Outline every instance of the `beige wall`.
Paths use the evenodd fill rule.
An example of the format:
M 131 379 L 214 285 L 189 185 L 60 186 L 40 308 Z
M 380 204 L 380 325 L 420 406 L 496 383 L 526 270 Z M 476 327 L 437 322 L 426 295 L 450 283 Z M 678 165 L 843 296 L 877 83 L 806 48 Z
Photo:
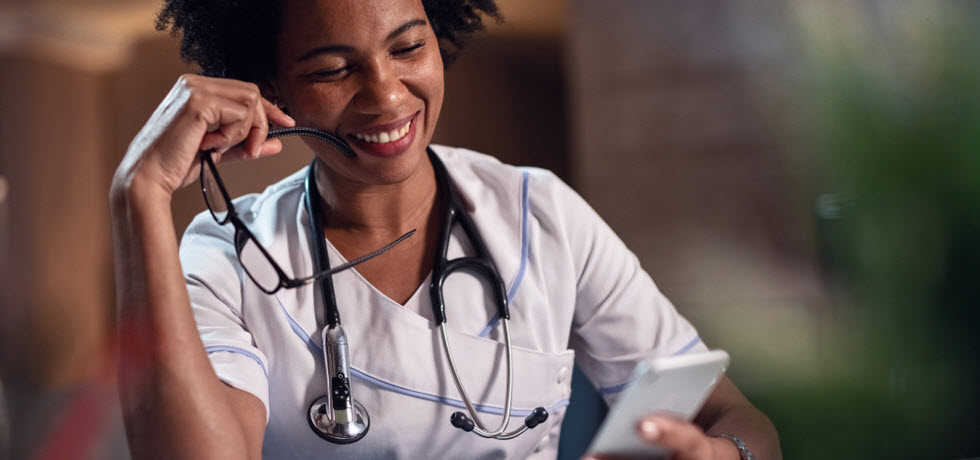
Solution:
M 727 348 L 738 365 L 734 371 L 758 380 L 768 375 L 753 366 L 806 374 L 815 356 L 826 299 L 814 245 L 812 207 L 804 171 L 797 162 L 792 127 L 801 120 L 793 96 L 799 68 L 788 38 L 791 21 L 782 2 L 669 2 L 642 0 L 574 0 L 569 8 L 568 68 L 574 184 L 634 251 L 668 297 L 696 324 L 709 346 Z

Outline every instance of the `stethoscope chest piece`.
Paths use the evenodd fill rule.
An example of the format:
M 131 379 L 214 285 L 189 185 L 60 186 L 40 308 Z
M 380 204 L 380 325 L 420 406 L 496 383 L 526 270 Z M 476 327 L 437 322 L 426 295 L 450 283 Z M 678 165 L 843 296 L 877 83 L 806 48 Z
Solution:
M 357 441 L 366 435 L 370 426 L 370 418 L 364 407 L 358 401 L 353 401 L 352 410 L 336 411 L 332 418 L 330 412 L 330 395 L 326 395 L 313 402 L 309 409 L 309 423 L 314 432 L 325 440 L 337 444 L 349 444 Z

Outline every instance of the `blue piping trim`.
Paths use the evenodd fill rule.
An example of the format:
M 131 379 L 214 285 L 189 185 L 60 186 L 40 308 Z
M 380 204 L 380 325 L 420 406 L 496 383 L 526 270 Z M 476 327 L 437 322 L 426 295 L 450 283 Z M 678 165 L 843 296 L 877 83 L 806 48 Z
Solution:
M 621 391 L 632 382 L 632 378 L 629 380 L 621 384 L 609 387 L 604 388 L 597 390 L 602 394 L 612 394 Z
M 597 390 L 602 394 L 609 394 L 616 393 L 624 389 L 632 381 L 632 377 L 631 379 L 624 383 L 609 387 L 604 388 Z M 697 336 L 689 342 L 676 352 L 670 356 L 677 356 L 685 353 L 701 342 L 700 336 Z
M 672 356 L 675 356 L 683 354 L 690 350 L 699 343 L 701 342 L 700 336 L 697 336 L 693 339 L 683 347 L 673 354 Z
M 496 327 L 500 319 L 499 314 L 495 313 L 491 320 L 479 334 L 480 337 L 486 338 L 491 331 Z
M 275 297 L 288 321 L 293 332 L 303 340 L 307 346 L 315 355 L 315 357 L 322 357 L 322 348 L 314 341 L 311 338 L 293 318 L 287 312 L 277 293 L 276 292 Z
M 525 274 L 528 258 L 529 246 L 528 233 L 529 221 L 528 217 L 529 209 L 529 172 L 525 170 L 522 174 L 522 209 L 521 232 L 521 260 L 518 272 L 507 295 L 508 304 L 510 304 L 515 296 L 523 280 Z M 495 313 L 483 330 L 479 334 L 480 337 L 487 337 L 490 332 L 499 324 L 500 318 L 498 313 Z
M 213 345 L 205 347 L 205 351 L 209 354 L 217 352 L 227 352 L 240 354 L 250 358 L 260 365 L 266 378 L 268 379 L 268 373 L 264 364 L 258 356 L 251 352 L 244 349 L 232 346 L 222 345 Z
M 459 408 L 466 408 L 465 404 L 460 400 L 430 394 L 406 388 L 381 380 L 352 367 L 350 372 L 359 378 L 393 392 L 407 396 L 440 403 Z M 289 322 L 294 333 L 305 342 L 307 346 L 317 357 L 322 356 L 322 350 L 296 322 L 287 312 L 281 301 L 279 301 L 282 310 Z M 498 415 L 503 415 L 503 407 L 477 404 L 473 407 L 479 412 Z M 511 409 L 511 416 L 518 417 L 525 417 L 531 414 L 530 410 Z M 570 404 L 567 398 L 554 403 L 548 410 L 553 410 Z M 257 357 L 241 349 L 240 351 L 259 361 Z M 278 295 L 275 296 L 279 300 Z
M 359 378 L 372 383 L 385 389 L 403 395 L 465 409 L 465 404 L 461 400 L 435 395 L 414 390 L 403 387 L 387 382 L 366 374 L 356 369 L 351 368 L 353 374 Z M 496 415 L 503 415 L 504 411 L 502 407 L 479 404 L 475 404 L 474 407 L 476 411 Z M 511 409 L 511 416 L 516 417 L 525 417 L 531 414 L 532 410 L 527 410 Z M 547 409 L 552 410 L 567 406 L 570 400 L 566 398 L 557 402 Z

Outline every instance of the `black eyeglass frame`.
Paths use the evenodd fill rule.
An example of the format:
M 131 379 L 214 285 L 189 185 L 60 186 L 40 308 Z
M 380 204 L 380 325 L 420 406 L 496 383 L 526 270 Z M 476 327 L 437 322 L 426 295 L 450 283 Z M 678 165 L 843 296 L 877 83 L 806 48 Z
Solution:
M 283 288 L 289 289 L 304 286 L 355 266 L 385 252 L 414 234 L 416 230 L 411 230 L 383 248 L 340 265 L 303 278 L 290 278 L 273 258 L 239 217 L 214 163 L 211 156 L 216 149 L 209 149 L 200 151 L 201 167 L 199 180 L 206 205 L 211 215 L 219 225 L 224 225 L 230 222 L 235 229 L 234 242 L 238 259 L 244 271 L 258 288 L 270 296 Z M 279 283 L 269 291 L 251 274 L 243 261 L 241 252 L 247 241 L 251 240 L 270 264 L 279 277 Z M 224 219 L 220 219 L 213 209 L 208 196 L 208 192 L 205 180 L 205 168 L 208 168 L 221 195 L 227 205 L 227 211 Z

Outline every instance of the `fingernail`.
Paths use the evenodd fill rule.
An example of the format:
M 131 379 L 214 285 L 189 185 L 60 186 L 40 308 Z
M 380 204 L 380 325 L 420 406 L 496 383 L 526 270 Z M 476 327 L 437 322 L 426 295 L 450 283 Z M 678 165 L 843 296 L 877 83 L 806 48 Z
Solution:
M 657 440 L 660 435 L 660 431 L 657 425 L 653 421 L 647 420 L 643 420 L 639 426 L 640 432 L 642 437 L 648 440 L 653 441 Z

